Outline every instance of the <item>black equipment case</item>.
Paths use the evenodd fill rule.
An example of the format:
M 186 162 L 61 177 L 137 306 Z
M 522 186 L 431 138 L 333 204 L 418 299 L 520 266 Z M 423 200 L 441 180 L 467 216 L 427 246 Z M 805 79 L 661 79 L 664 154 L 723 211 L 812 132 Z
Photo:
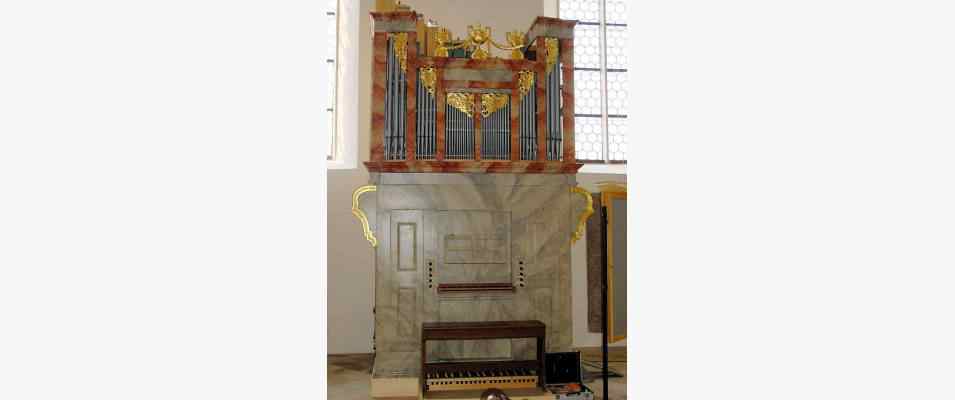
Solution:
M 555 394 L 556 400 L 594 400 L 594 393 L 582 383 L 582 368 L 580 358 L 580 351 L 577 352 L 568 352 L 546 353 L 544 356 L 544 387 L 549 391 Z M 574 384 L 579 385 L 579 390 L 569 390 L 569 386 Z

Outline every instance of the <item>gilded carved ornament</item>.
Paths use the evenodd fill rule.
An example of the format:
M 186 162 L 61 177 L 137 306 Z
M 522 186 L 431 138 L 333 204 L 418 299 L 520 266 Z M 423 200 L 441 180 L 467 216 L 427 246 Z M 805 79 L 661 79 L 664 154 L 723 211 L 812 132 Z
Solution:
M 527 70 L 523 70 L 519 72 L 518 81 L 519 90 L 522 97 L 526 95 L 533 87 L 534 83 L 534 72 Z
M 546 72 L 550 73 L 556 63 L 558 58 L 559 48 L 559 43 L 557 38 L 545 38 L 544 40 L 546 56 Z
M 481 113 L 483 117 L 487 117 L 504 107 L 509 102 L 509 95 L 501 93 L 485 93 L 481 95 L 482 107 Z
M 358 188 L 353 192 L 351 213 L 358 219 L 361 224 L 365 239 L 370 243 L 372 247 L 377 247 L 377 240 L 369 226 L 369 222 L 366 215 L 360 207 L 359 202 L 361 195 L 368 192 L 373 192 L 377 190 L 376 185 L 366 185 Z
M 491 56 L 490 49 L 491 45 L 501 50 L 510 51 L 510 59 L 523 59 L 523 49 L 525 45 L 525 34 L 518 31 L 506 32 L 507 45 L 496 42 L 492 37 L 490 28 L 480 24 L 468 25 L 468 36 L 466 40 L 451 40 L 449 31 L 444 28 L 435 29 L 433 33 L 433 40 L 435 51 L 435 56 L 448 58 L 449 50 L 463 48 L 471 52 L 471 59 L 486 59 Z
M 467 116 L 472 117 L 474 109 L 474 93 L 453 92 L 447 93 L 447 103 L 456 109 L 466 114 Z
M 393 45 L 395 56 L 397 57 L 400 67 L 403 72 L 407 72 L 407 43 L 408 37 L 406 32 L 402 32 L 398 33 L 393 33 Z
M 427 66 L 429 67 L 424 67 L 419 70 L 419 77 L 429 94 L 433 96 L 435 95 L 435 91 L 437 76 L 436 69 L 432 66 Z
M 586 203 L 586 207 L 579 217 L 576 229 L 572 234 L 571 243 L 575 242 L 583 237 L 586 226 L 586 221 L 594 212 L 593 203 L 593 199 L 590 193 L 585 189 L 578 186 L 570 188 L 571 193 L 575 193 L 585 198 Z

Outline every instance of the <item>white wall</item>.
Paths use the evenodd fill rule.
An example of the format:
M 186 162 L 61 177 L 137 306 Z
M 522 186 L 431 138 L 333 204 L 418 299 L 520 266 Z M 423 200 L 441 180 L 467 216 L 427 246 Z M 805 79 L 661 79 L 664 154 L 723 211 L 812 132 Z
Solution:
M 371 24 L 369 14 L 374 0 L 360 0 L 356 17 L 358 22 L 358 39 L 349 41 L 357 47 L 359 60 L 357 70 L 359 75 L 357 93 L 340 93 L 341 99 L 358 97 L 357 130 L 345 130 L 346 134 L 359 135 L 356 168 L 329 170 L 327 199 L 328 211 L 328 270 L 327 274 L 328 336 L 327 348 L 329 353 L 367 353 L 372 351 L 372 337 L 374 322 L 372 311 L 374 300 L 374 261 L 372 249 L 364 239 L 360 225 L 351 213 L 351 194 L 354 189 L 368 183 L 368 172 L 360 162 L 368 159 L 369 136 L 358 132 L 368 132 L 370 123 L 371 65 Z M 340 114 L 349 114 L 344 103 L 340 109 Z M 343 0 L 343 4 L 352 2 Z
M 334 354 L 372 352 L 374 288 L 374 262 L 372 249 L 363 237 L 360 225 L 350 212 L 352 190 L 368 183 L 368 174 L 361 162 L 368 159 L 371 77 L 371 22 L 368 13 L 373 7 L 374 0 L 360 0 L 358 10 L 358 40 L 347 42 L 357 44 L 359 57 L 357 93 L 343 93 L 343 97 L 358 96 L 357 135 L 360 131 L 357 169 L 328 170 L 328 352 Z M 467 25 L 479 23 L 489 26 L 496 40 L 503 41 L 505 32 L 513 30 L 526 30 L 537 15 L 549 15 L 545 10 L 546 1 L 491 0 L 478 2 L 471 0 L 405 0 L 412 8 L 452 30 L 454 35 L 466 36 Z M 600 335 L 586 332 L 586 304 L 585 300 L 586 292 L 585 241 L 581 240 L 572 248 L 573 288 L 574 346 L 597 346 L 600 342 Z M 608 180 L 625 180 L 624 175 L 602 175 L 580 174 L 577 179 L 589 190 L 595 190 L 595 183 Z M 346 102 L 340 110 L 340 115 L 350 115 Z

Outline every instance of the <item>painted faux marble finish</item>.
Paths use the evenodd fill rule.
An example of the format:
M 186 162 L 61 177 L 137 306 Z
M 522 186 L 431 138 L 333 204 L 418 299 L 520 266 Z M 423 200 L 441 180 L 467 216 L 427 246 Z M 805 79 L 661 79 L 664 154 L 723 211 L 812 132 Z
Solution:
M 376 375 L 387 373 L 377 369 L 394 368 L 412 371 L 413 366 L 402 366 L 394 354 L 420 354 L 420 329 L 422 322 L 449 321 L 539 320 L 547 325 L 547 351 L 569 350 L 571 343 L 570 239 L 581 207 L 569 189 L 577 184 L 574 175 L 386 173 L 372 175 L 372 184 L 376 184 L 374 230 L 379 242 L 376 248 L 376 321 L 375 342 L 377 351 L 391 362 L 376 367 Z M 533 342 L 521 339 L 477 342 L 452 341 L 429 344 L 428 356 L 433 359 L 534 358 Z M 508 283 L 514 286 L 514 292 L 474 292 L 438 293 L 438 285 L 449 283 Z
M 558 161 L 437 161 L 412 160 L 403 160 L 399 161 L 369 161 L 364 163 L 369 172 L 426 172 L 461 173 L 504 173 L 569 174 L 576 173 L 583 165 L 582 163 Z M 443 145 L 443 136 L 438 136 L 438 146 Z M 441 153 L 443 148 L 438 147 L 438 157 L 442 157 Z M 517 143 L 514 138 L 512 143 Z
M 366 195 L 365 207 L 375 238 L 375 361 L 373 391 L 383 397 L 396 395 L 385 387 L 407 386 L 409 397 L 421 386 L 413 382 L 419 373 L 422 353 L 420 337 L 422 322 L 539 320 L 547 326 L 545 351 L 569 351 L 572 337 L 571 310 L 570 243 L 583 204 L 570 188 L 576 185 L 575 174 L 582 165 L 574 160 L 573 21 L 537 17 L 510 59 L 482 56 L 480 36 L 469 37 L 470 57 L 451 57 L 434 49 L 452 45 L 413 11 L 374 12 L 372 108 L 370 157 L 365 165 L 377 190 Z M 429 342 L 428 361 L 498 359 L 534 359 L 537 343 L 528 339 Z M 468 105 L 460 96 L 448 99 L 451 92 L 477 93 L 512 104 L 509 115 L 488 118 L 478 112 L 462 117 L 452 111 Z M 474 95 L 473 109 L 481 109 L 484 96 Z M 563 82 L 556 82 L 553 68 L 562 68 Z M 418 73 L 422 68 L 430 72 L 422 77 L 419 88 Z
M 536 18 L 527 33 L 527 43 L 533 42 L 539 37 L 554 37 L 560 39 L 573 39 L 574 28 L 577 22 L 573 20 L 565 20 L 554 18 L 541 16 Z
M 417 28 L 417 14 L 410 11 L 393 11 L 389 12 L 371 12 L 371 16 L 375 21 L 374 28 L 376 32 L 414 32 Z
M 372 99 L 370 161 L 365 164 L 370 172 L 519 173 L 545 173 L 564 174 L 576 172 L 581 166 L 575 159 L 573 80 L 573 32 L 576 21 L 537 17 L 525 35 L 515 35 L 519 39 L 509 58 L 476 56 L 483 51 L 479 41 L 469 34 L 465 45 L 472 56 L 449 56 L 434 51 L 434 47 L 463 46 L 459 43 L 448 41 L 424 24 L 426 18 L 411 11 L 371 12 L 374 22 Z M 459 91 L 510 94 L 510 104 L 514 105 L 508 121 L 487 121 L 476 113 L 471 120 L 447 112 L 447 94 Z M 417 71 L 423 68 L 433 72 L 428 91 L 433 93 L 437 103 L 420 116 L 417 104 L 417 73 L 396 73 L 390 68 L 391 50 L 400 61 L 401 71 Z M 518 76 L 537 76 L 534 92 L 535 106 L 526 111 L 517 106 L 530 85 L 526 79 L 522 83 Z M 551 56 L 560 53 L 561 83 L 545 88 L 546 74 L 551 72 L 557 61 Z M 398 35 L 407 45 L 392 48 L 387 38 Z M 496 162 L 484 162 L 482 148 L 492 155 L 508 151 L 510 155 L 490 157 Z M 418 160 L 419 135 L 429 151 Z M 559 41 L 559 50 L 544 46 Z M 519 131 L 530 132 L 521 138 Z M 419 121 L 424 128 L 418 132 Z M 519 163 L 523 160 L 537 162 Z

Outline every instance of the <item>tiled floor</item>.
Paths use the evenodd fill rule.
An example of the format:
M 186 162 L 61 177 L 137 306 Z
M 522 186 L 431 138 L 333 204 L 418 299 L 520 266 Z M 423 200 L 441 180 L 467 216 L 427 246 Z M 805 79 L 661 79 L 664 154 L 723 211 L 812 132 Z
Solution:
M 372 354 L 352 354 L 350 355 L 328 355 L 328 398 L 338 400 L 370 400 L 370 379 L 372 364 Z M 610 378 L 609 383 L 610 400 L 626 399 L 626 377 Z M 626 372 L 625 349 L 615 348 L 611 354 L 610 360 L 624 360 L 612 363 L 610 367 L 622 373 Z M 595 391 L 598 398 L 602 398 L 602 384 L 600 380 L 592 381 L 585 384 Z M 593 359 L 599 359 L 599 350 L 586 349 L 582 351 L 584 360 Z

